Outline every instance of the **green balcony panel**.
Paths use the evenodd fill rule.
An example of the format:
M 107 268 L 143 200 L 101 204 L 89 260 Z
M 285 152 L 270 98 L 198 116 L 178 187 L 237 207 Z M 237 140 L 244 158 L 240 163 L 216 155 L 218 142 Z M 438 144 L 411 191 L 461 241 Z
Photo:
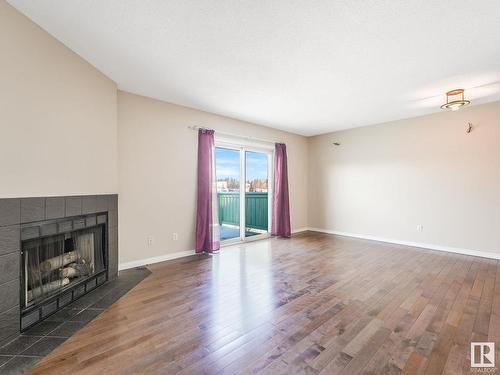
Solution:
M 268 193 L 254 192 L 246 193 L 245 204 L 246 202 L 246 213 L 245 217 L 246 221 L 246 227 L 255 229 L 264 230 L 268 230 Z M 223 193 L 218 193 L 218 206 L 219 224 L 240 225 L 240 194 L 233 192 L 225 192 Z

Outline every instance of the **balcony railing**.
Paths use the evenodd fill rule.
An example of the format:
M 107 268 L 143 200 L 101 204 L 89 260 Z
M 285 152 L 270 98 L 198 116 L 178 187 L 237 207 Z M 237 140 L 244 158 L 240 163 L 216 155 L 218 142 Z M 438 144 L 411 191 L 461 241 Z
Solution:
M 252 228 L 262 230 L 268 230 L 268 193 L 254 192 L 247 192 L 245 200 L 246 208 L 245 212 L 246 228 Z M 218 208 L 219 224 L 240 225 L 240 194 L 237 192 L 225 192 L 223 193 L 218 193 Z

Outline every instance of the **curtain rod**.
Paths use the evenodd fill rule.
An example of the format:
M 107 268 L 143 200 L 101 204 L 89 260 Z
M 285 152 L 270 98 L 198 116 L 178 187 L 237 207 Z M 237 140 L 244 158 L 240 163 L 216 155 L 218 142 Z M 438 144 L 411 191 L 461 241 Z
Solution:
M 251 136 L 244 136 L 232 133 L 217 131 L 217 130 L 201 126 L 188 126 L 187 128 L 191 129 L 196 131 L 200 129 L 209 130 L 214 130 L 216 134 L 220 134 L 237 138 L 251 140 L 263 142 L 268 143 L 282 143 L 284 144 L 285 142 L 274 140 L 265 139 Z

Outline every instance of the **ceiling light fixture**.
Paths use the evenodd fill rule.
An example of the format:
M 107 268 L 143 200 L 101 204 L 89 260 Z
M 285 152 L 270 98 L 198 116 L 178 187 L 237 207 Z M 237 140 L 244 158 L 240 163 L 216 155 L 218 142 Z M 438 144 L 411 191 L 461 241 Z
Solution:
M 447 101 L 447 102 L 440 107 L 443 109 L 449 109 L 453 111 L 457 110 L 462 107 L 467 105 L 470 104 L 470 101 L 464 99 L 464 89 L 455 89 L 446 93 Z

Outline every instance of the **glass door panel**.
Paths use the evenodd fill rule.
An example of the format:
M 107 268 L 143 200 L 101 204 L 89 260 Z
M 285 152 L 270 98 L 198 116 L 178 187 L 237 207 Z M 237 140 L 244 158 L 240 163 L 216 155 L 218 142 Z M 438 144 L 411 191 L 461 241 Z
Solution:
M 250 151 L 245 151 L 245 237 L 251 237 L 268 233 L 268 221 L 269 217 L 268 212 L 269 201 L 268 196 L 268 184 L 269 178 L 268 174 L 269 166 L 269 155 L 266 153 Z
M 218 147 L 216 147 L 216 170 L 217 186 L 218 208 L 218 216 L 219 220 L 221 241 L 225 241 L 233 239 L 240 239 L 240 182 L 241 178 L 240 155 L 240 150 Z

